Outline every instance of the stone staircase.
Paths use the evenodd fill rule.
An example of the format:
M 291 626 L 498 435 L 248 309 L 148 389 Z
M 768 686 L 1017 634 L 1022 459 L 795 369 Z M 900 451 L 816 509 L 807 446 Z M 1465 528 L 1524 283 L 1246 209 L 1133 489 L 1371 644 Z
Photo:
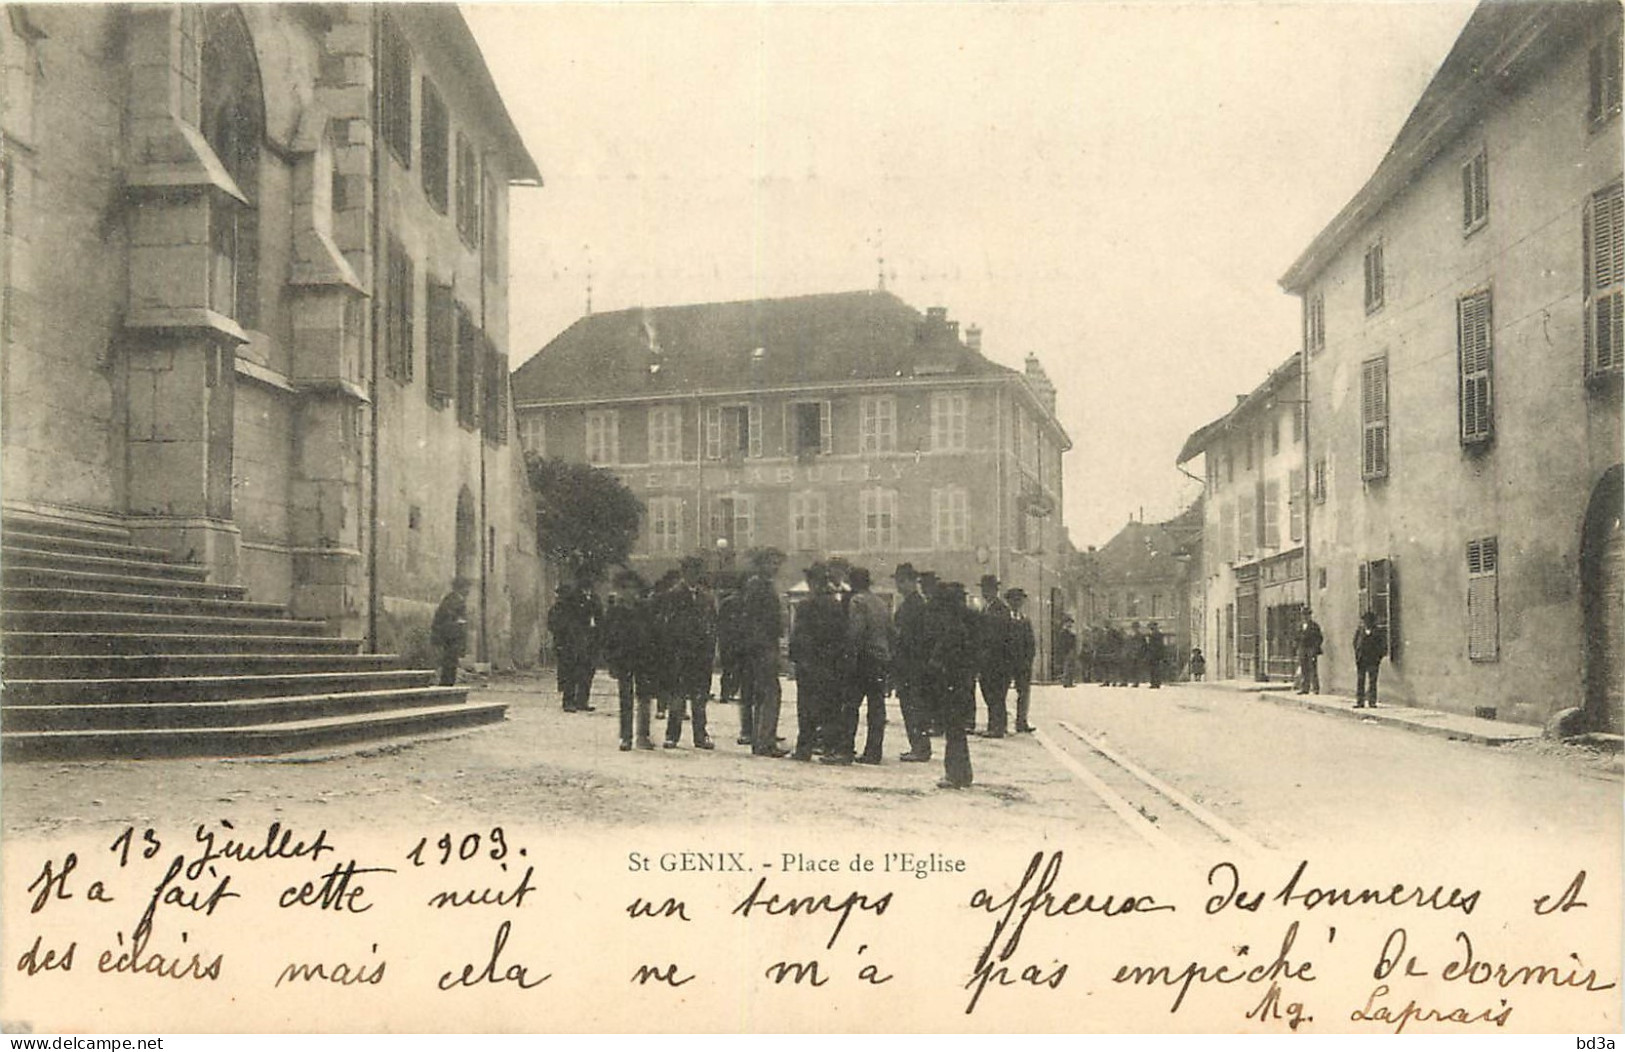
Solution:
M 500 703 L 469 703 L 465 689 L 436 687 L 434 671 L 402 668 L 398 656 L 360 653 L 360 640 L 331 637 L 324 622 L 291 618 L 283 606 L 245 601 L 243 587 L 208 583 L 206 567 L 172 562 L 164 550 L 133 545 L 129 531 L 93 522 L 8 509 L 0 520 L 0 753 L 6 760 L 268 754 L 501 721 L 507 707 Z

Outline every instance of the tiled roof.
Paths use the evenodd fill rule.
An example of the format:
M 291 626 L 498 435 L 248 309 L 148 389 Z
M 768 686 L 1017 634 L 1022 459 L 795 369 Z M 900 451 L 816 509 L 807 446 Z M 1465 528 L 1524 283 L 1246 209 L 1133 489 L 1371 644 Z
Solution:
M 1290 385 L 1296 390 L 1301 366 L 1301 355 L 1295 353 L 1268 375 L 1264 381 L 1249 394 L 1239 399 L 1235 407 L 1223 416 L 1202 427 L 1188 437 L 1176 460 L 1176 464 L 1184 464 L 1209 448 L 1213 441 L 1255 410 Z
M 976 377 L 1020 374 L 963 345 L 941 317 L 931 320 L 889 292 L 874 290 L 783 298 L 620 310 L 581 317 L 513 373 L 515 403 L 735 391 L 928 376 Z
M 1193 548 L 1199 545 L 1201 537 L 1200 505 L 1194 505 L 1172 521 L 1161 523 L 1130 522 L 1095 554 L 1095 563 L 1099 573 L 1098 582 L 1104 586 L 1129 582 L 1145 582 L 1175 578 L 1183 571 L 1179 556 L 1193 554 Z

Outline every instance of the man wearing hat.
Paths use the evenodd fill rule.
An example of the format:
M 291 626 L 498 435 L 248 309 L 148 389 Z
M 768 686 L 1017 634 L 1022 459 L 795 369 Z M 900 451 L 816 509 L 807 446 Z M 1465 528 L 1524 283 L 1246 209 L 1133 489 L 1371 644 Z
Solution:
M 1354 708 L 1377 707 L 1377 681 L 1381 660 L 1388 654 L 1388 642 L 1384 630 L 1379 626 L 1375 612 L 1368 610 L 1362 614 L 1361 623 L 1354 634 L 1353 645 L 1357 675 L 1357 700 Z
M 675 679 L 673 700 L 669 703 L 665 741 L 665 748 L 678 748 L 686 711 L 691 708 L 693 745 L 697 749 L 710 750 L 715 746 L 707 730 L 707 703 L 710 691 L 715 643 L 715 615 L 708 592 L 701 588 L 700 577 L 704 562 L 698 556 L 688 556 L 680 561 L 680 578 L 666 594 L 662 614 L 670 644 Z
M 614 576 L 614 589 L 608 597 L 601 634 L 602 652 L 606 669 L 618 684 L 621 751 L 629 751 L 635 745 L 640 749 L 654 749 L 651 737 L 651 707 L 652 693 L 646 676 L 639 667 L 647 660 L 652 643 L 647 604 L 643 601 L 644 582 L 634 570 L 623 569 Z
M 896 567 L 893 578 L 899 601 L 893 621 L 892 682 L 897 694 L 909 747 L 899 758 L 901 762 L 925 762 L 930 760 L 929 716 L 926 710 L 923 682 L 929 651 L 925 628 L 926 602 L 920 593 L 917 573 L 911 563 L 904 562 Z
M 739 616 L 741 628 L 739 643 L 741 654 L 741 726 L 752 739 L 752 755 L 776 758 L 788 755 L 776 742 L 781 698 L 778 670 L 779 641 L 783 633 L 783 617 L 776 584 L 776 575 L 783 561 L 783 555 L 775 549 L 761 549 L 751 554 L 752 574 L 741 591 Z
M 1016 713 L 1015 730 L 1020 733 L 1032 733 L 1035 729 L 1029 721 L 1032 667 L 1036 654 L 1036 636 L 1030 620 L 1024 612 L 1026 594 L 1022 588 L 1012 588 L 1006 592 L 1005 597 L 1011 613 L 1010 640 L 1011 665 L 1016 696 Z
M 439 682 L 441 686 L 455 686 L 459 661 L 467 646 L 467 618 L 466 597 L 470 587 L 469 579 L 457 575 L 452 584 L 451 589 L 438 605 L 431 624 L 430 638 L 439 655 Z
M 574 584 L 561 584 L 557 590 L 557 598 L 548 614 L 548 628 L 555 645 L 557 665 L 557 682 L 564 712 L 593 711 L 588 701 L 596 663 L 596 632 L 604 611 L 585 576 Z
M 1144 643 L 1145 665 L 1151 689 L 1160 689 L 1166 653 L 1166 642 L 1157 622 L 1152 620 L 1148 627 L 1148 633 Z
M 848 573 L 851 592 L 847 610 L 847 652 L 850 656 L 849 689 L 842 698 L 835 757 L 854 755 L 859 709 L 867 701 L 865 749 L 855 762 L 872 765 L 882 764 L 884 743 L 886 684 L 892 662 L 891 637 L 891 615 L 885 601 L 871 591 L 872 576 L 868 567 L 856 566 Z M 827 752 L 825 762 L 833 762 Z
M 840 679 L 845 671 L 846 617 L 833 590 L 824 563 L 815 563 L 803 570 L 810 596 L 797 607 L 789 643 L 789 658 L 795 668 L 798 733 L 792 759 L 810 762 L 823 725 L 830 721 Z M 854 758 L 848 753 L 843 762 L 850 764 Z
M 944 777 L 938 784 L 940 788 L 955 789 L 969 787 L 973 779 L 967 736 L 975 718 L 974 682 L 976 673 L 976 656 L 973 644 L 978 616 L 966 606 L 964 585 L 958 582 L 943 583 L 927 605 L 928 633 L 931 639 L 928 685 L 944 734 Z
M 1008 730 L 1007 697 L 1013 673 L 1011 655 L 1012 624 L 1009 607 L 999 596 L 999 580 L 994 574 L 983 575 L 980 581 L 983 604 L 978 616 L 975 645 L 978 678 L 987 715 L 985 737 L 1004 738 Z M 974 721 L 974 702 L 971 714 Z
M 1299 675 L 1296 692 L 1300 694 L 1319 693 L 1318 658 L 1322 651 L 1324 639 L 1321 627 L 1314 619 L 1310 608 L 1305 605 L 1297 639 L 1297 654 L 1299 665 Z
M 1072 615 L 1064 615 L 1057 637 L 1057 644 L 1061 665 L 1063 688 L 1072 688 L 1075 684 L 1077 671 L 1079 640 Z

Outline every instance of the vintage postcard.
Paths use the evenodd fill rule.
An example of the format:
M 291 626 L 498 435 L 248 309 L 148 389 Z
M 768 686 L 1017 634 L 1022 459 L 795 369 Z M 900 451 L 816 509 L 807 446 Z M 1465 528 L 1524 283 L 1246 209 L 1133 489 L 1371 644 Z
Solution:
M 1622 697 L 1625 693 L 1625 208 L 1620 4 L 1609 2 L 1078 3 L 9 4 L 0 18 L 0 612 L 0 1030 L 18 1035 L 446 1032 L 1562 1034 L 1609 1049 L 1621 1026 Z

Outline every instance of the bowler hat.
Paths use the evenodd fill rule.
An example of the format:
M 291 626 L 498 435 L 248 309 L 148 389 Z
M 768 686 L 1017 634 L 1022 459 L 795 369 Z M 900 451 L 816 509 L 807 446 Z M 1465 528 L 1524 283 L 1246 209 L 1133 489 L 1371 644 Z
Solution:
M 1027 594 L 1022 588 L 1016 587 L 1008 590 L 1005 594 L 1006 600 L 1023 599 L 1027 598 Z
M 916 579 L 919 575 L 913 566 L 911 562 L 905 562 L 897 565 L 892 576 L 895 580 Z
M 980 586 L 984 588 L 997 588 L 1000 582 L 996 575 L 992 574 L 984 574 L 980 580 Z

